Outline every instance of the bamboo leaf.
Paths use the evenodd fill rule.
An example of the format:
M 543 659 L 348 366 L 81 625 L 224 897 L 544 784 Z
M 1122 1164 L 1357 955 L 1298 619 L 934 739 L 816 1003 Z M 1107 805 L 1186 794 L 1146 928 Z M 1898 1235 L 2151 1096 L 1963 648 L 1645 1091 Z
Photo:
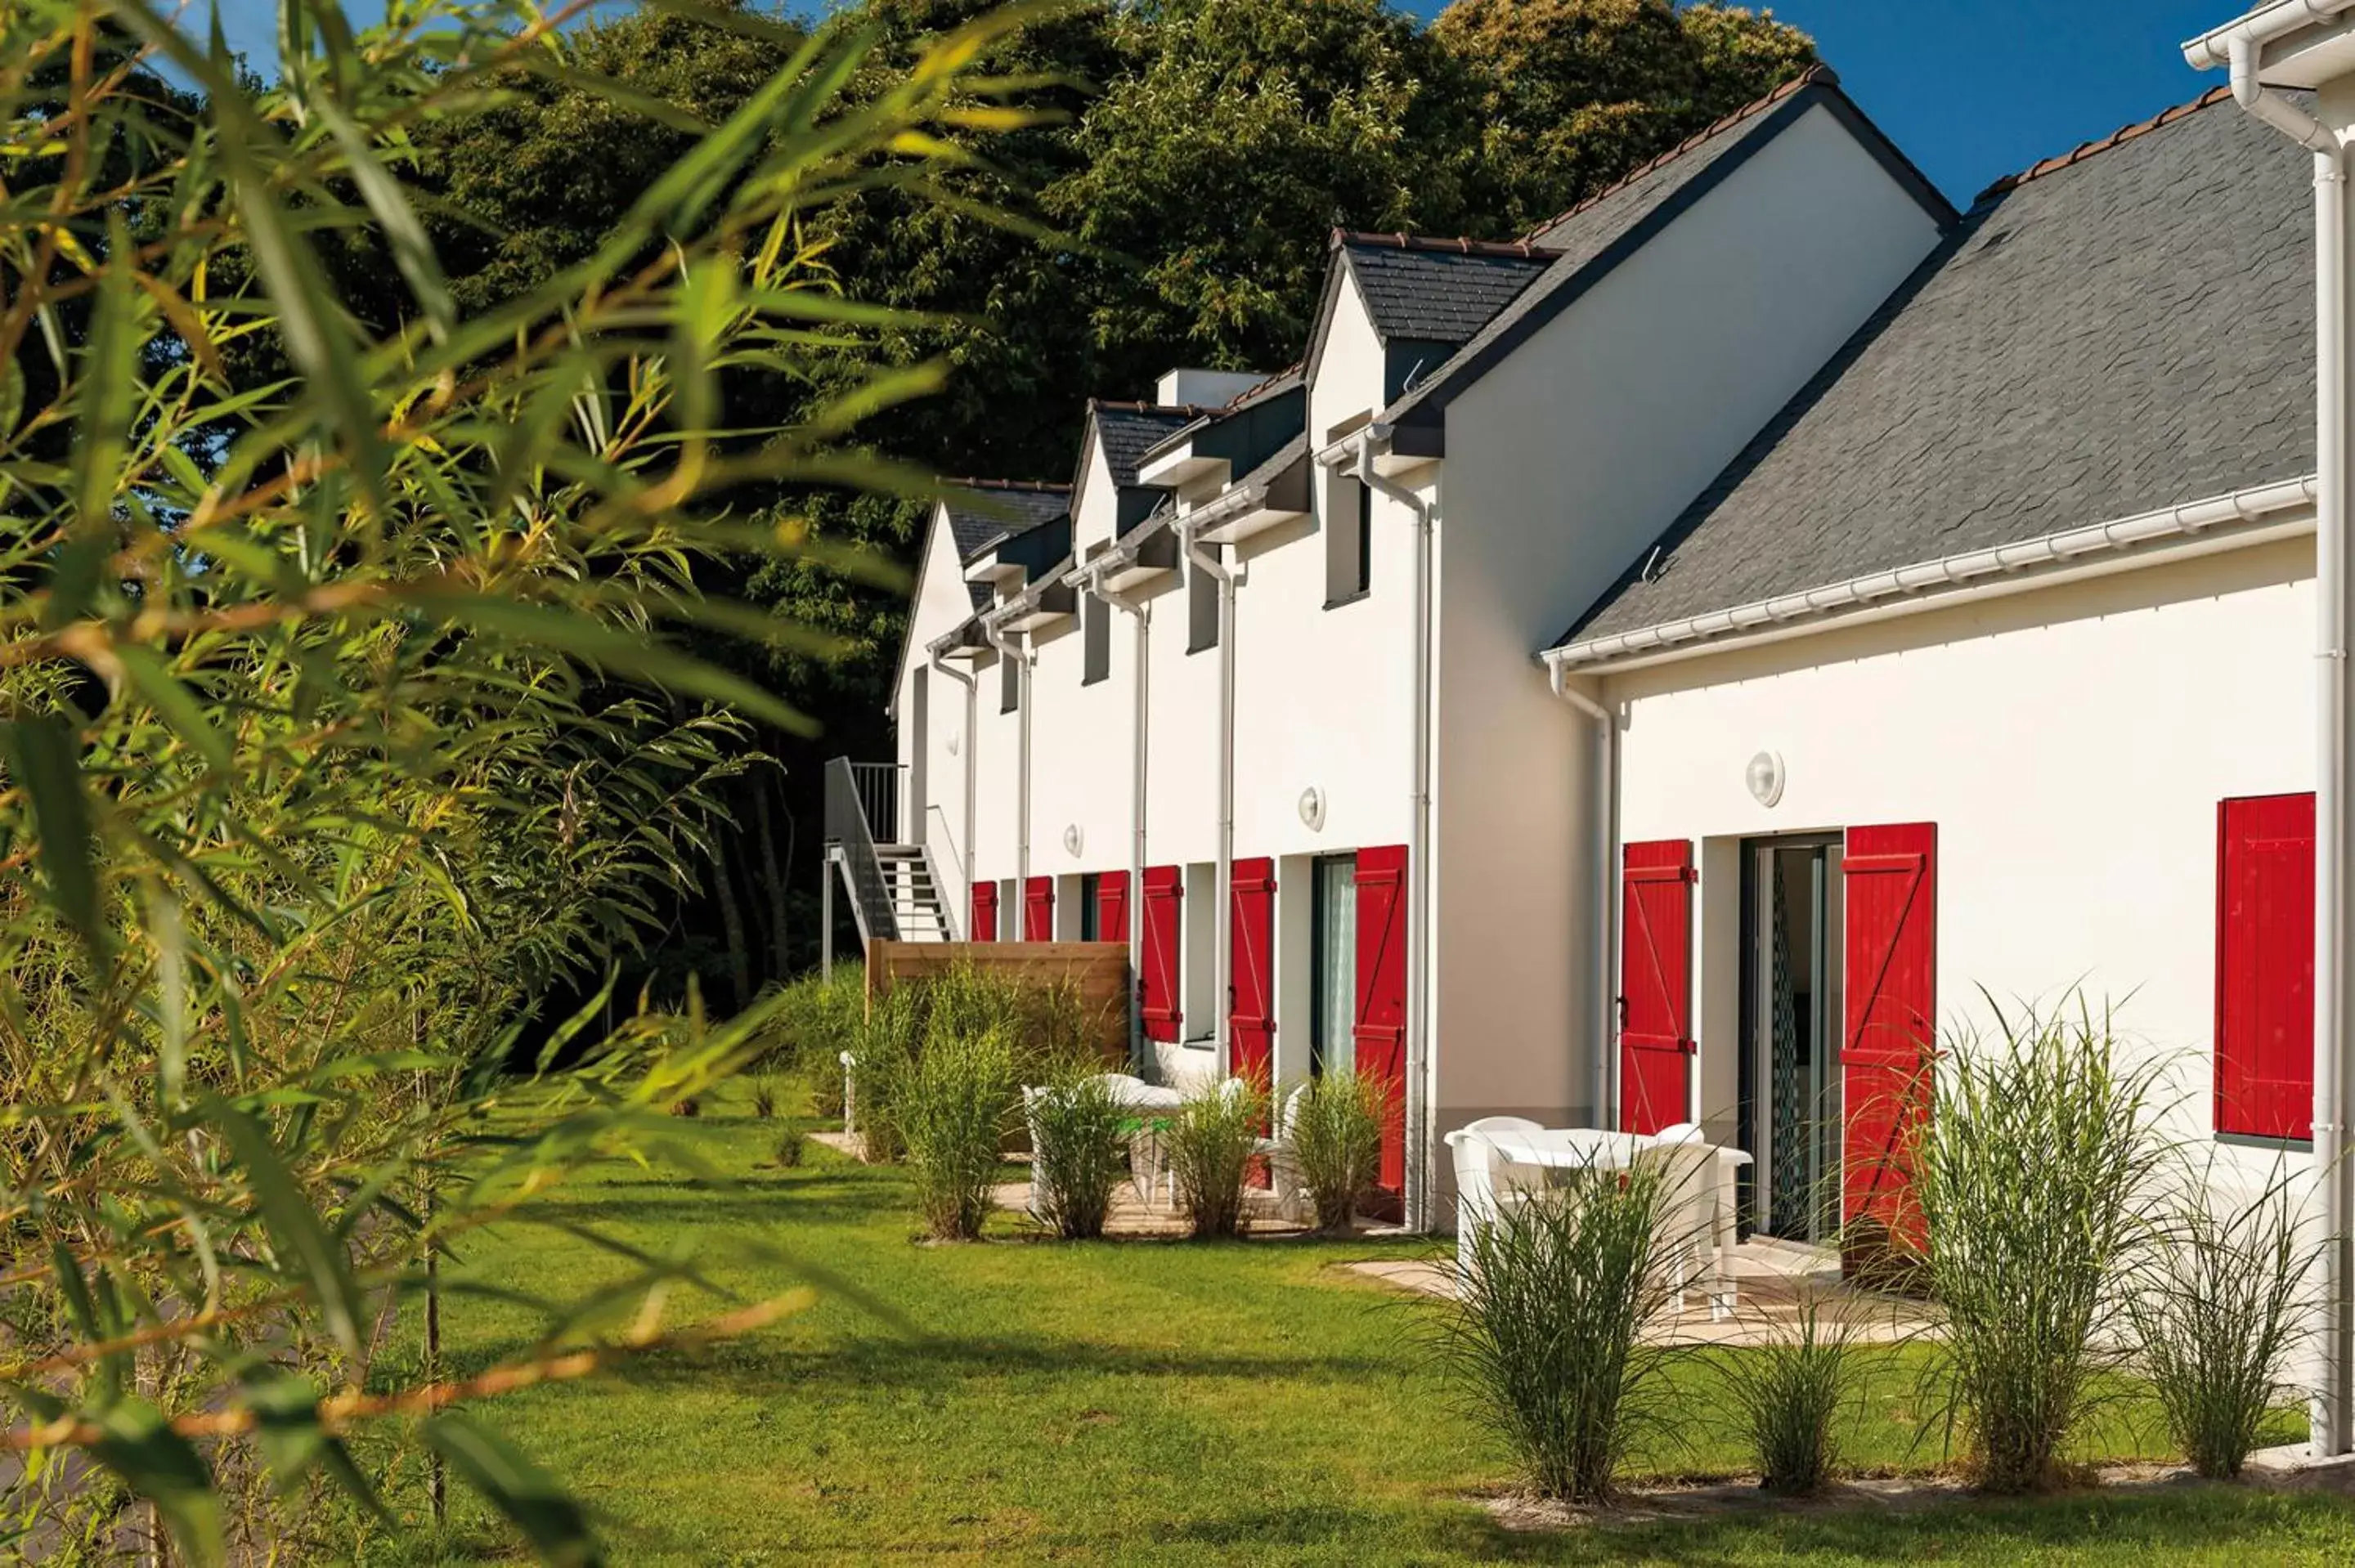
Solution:
M 121 644 L 112 651 L 128 682 L 152 705 L 164 723 L 197 751 L 218 779 L 226 779 L 233 774 L 233 758 L 229 740 L 212 722 L 202 704 L 173 673 L 167 660 L 151 649 L 134 644 Z
M 30 801 L 38 841 L 39 863 L 48 885 L 50 901 L 59 914 L 79 934 L 101 968 L 112 949 L 111 937 L 101 917 L 92 821 L 83 786 L 78 745 L 72 732 L 56 717 L 34 714 L 7 724 L 10 761 L 17 781 Z
M 423 1425 L 424 1439 L 523 1534 L 543 1561 L 559 1568 L 592 1568 L 604 1562 L 582 1508 L 551 1478 L 510 1444 L 462 1415 L 453 1414 L 433 1417 Z
M 208 1467 L 187 1440 L 173 1431 L 162 1412 L 142 1400 L 123 1400 L 96 1415 L 101 1434 L 91 1453 L 136 1494 L 152 1501 L 169 1523 L 181 1551 L 194 1563 L 207 1565 L 225 1561 L 220 1510 Z
M 348 1355 L 359 1355 L 359 1329 L 364 1308 L 343 1253 L 277 1152 L 261 1124 L 222 1100 L 209 1099 L 209 1115 L 225 1135 L 274 1243 L 298 1266 L 320 1308 L 325 1328 Z

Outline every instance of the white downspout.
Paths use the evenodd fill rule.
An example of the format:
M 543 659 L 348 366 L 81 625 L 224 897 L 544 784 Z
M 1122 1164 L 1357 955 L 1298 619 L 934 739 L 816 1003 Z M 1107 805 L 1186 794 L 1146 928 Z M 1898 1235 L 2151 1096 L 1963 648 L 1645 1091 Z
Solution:
M 1595 722 L 1597 739 L 1596 774 L 1592 797 L 1595 863 L 1593 893 L 1595 927 L 1593 1124 L 1603 1128 L 1616 1125 L 1616 1101 L 1613 1085 L 1616 1038 L 1616 947 L 1619 899 L 1616 883 L 1617 830 L 1618 724 L 1610 707 L 1569 685 L 1563 662 L 1549 659 L 1548 671 L 1552 693 Z
M 1125 902 L 1130 955 L 1130 1051 L 1132 1066 L 1143 1066 L 1146 1057 L 1142 1022 L 1143 916 L 1144 880 L 1146 863 L 1149 738 L 1150 605 L 1106 588 L 1099 571 L 1085 577 L 1085 588 L 1103 603 L 1132 616 L 1135 631 L 1131 826 L 1129 894 Z
M 1230 1029 L 1232 934 L 1231 882 L 1234 831 L 1235 698 L 1234 620 L 1236 573 L 1202 546 L 1194 530 L 1179 524 L 1188 559 L 1217 582 L 1219 594 L 1220 711 L 1220 743 L 1213 987 L 1216 1071 L 1222 1079 L 1231 1072 Z
M 1431 876 L 1429 861 L 1432 783 L 1433 688 L 1433 507 L 1422 496 L 1380 474 L 1373 465 L 1377 450 L 1390 447 L 1393 427 L 1370 424 L 1354 444 L 1357 479 L 1369 489 L 1408 507 L 1414 520 L 1415 537 L 1412 619 L 1412 653 L 1410 698 L 1412 721 L 1408 895 L 1410 991 L 1407 1020 L 1405 1135 L 1407 1146 L 1405 1221 L 1407 1230 L 1423 1233 L 1430 1228 L 1430 1015 L 1436 1001 L 1431 958 Z
M 931 666 L 943 676 L 963 685 L 964 707 L 963 743 L 963 800 L 962 806 L 964 907 L 961 916 L 968 941 L 975 938 L 970 926 L 977 851 L 975 841 L 977 677 L 972 672 L 953 670 L 936 650 L 930 654 Z
M 1017 882 L 1011 918 L 1015 934 L 1010 940 L 1022 941 L 1027 925 L 1027 905 L 1030 877 L 1031 754 L 1032 715 L 1031 661 L 1026 634 L 1019 650 L 994 620 L 983 621 L 986 637 L 1003 658 L 1018 659 L 1018 719 Z
M 2317 554 L 2318 751 L 2317 775 L 2315 1037 L 2313 1160 L 2323 1200 L 2323 1224 L 2328 1242 L 2316 1342 L 2317 1362 L 2311 1409 L 2311 1446 L 2321 1457 L 2344 1453 L 2350 1447 L 2349 1370 L 2350 1362 L 2349 1217 L 2345 1096 L 2351 1075 L 2344 1054 L 2355 1041 L 2345 955 L 2349 892 L 2347 852 L 2355 840 L 2355 823 L 2350 823 L 2350 683 L 2347 671 L 2349 487 L 2347 288 L 2347 158 L 2338 134 L 2260 80 L 2257 39 L 2243 34 L 2230 39 L 2229 59 L 2233 97 L 2245 111 L 2314 153 L 2317 240 Z

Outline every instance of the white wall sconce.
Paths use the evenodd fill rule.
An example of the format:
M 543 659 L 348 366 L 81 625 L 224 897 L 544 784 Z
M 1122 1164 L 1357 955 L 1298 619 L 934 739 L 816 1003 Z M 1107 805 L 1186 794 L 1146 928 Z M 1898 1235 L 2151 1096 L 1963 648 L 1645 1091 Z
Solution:
M 1068 824 L 1062 834 L 1062 842 L 1067 852 L 1075 858 L 1082 853 L 1084 840 L 1082 831 L 1079 824 Z
M 946 736 L 945 747 L 948 754 L 953 757 L 959 755 L 961 741 L 961 732 L 952 729 Z
M 1771 809 L 1777 805 L 1784 793 L 1786 780 L 1784 760 L 1778 753 L 1761 750 L 1751 758 L 1745 768 L 1745 782 L 1750 792 L 1761 806 Z
M 1311 832 L 1321 832 L 1325 821 L 1327 804 L 1325 796 L 1319 789 L 1312 786 L 1303 790 L 1298 801 L 1298 812 L 1303 822 Z

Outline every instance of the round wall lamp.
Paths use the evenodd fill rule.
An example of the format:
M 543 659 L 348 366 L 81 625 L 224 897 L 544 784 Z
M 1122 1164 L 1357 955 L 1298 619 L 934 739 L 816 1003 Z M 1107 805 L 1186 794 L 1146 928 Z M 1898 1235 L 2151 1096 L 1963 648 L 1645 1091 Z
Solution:
M 961 742 L 961 733 L 955 730 L 950 730 L 946 736 L 945 747 L 949 755 L 953 757 L 959 755 Z
M 1080 856 L 1083 849 L 1083 832 L 1078 824 L 1068 824 L 1062 834 L 1062 842 L 1067 852 L 1074 857 Z
M 1750 759 L 1745 769 L 1745 782 L 1750 792 L 1761 806 L 1771 809 L 1778 803 L 1784 793 L 1786 782 L 1785 764 L 1779 754 L 1772 751 L 1760 751 Z
M 1319 789 L 1312 786 L 1303 790 L 1298 801 L 1298 812 L 1303 822 L 1311 832 L 1321 832 L 1325 820 L 1327 804 L 1325 796 Z

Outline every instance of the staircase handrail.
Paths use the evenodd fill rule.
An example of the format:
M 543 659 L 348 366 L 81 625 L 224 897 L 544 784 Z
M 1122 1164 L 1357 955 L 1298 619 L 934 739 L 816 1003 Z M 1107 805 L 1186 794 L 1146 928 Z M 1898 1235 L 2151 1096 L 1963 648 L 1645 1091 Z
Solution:
M 853 915 L 864 942 L 899 939 L 900 931 L 891 895 L 883 876 L 858 768 L 897 768 L 897 764 L 854 764 L 849 758 L 837 757 L 826 764 L 825 836 L 839 855 L 852 895 Z

